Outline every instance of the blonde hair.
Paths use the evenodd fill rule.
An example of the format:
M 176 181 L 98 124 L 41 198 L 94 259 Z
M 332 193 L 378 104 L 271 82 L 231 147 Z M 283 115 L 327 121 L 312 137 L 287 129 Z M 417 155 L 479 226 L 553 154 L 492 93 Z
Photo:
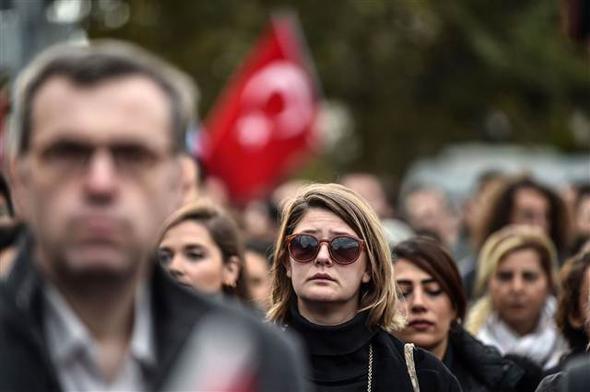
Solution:
M 473 334 L 477 334 L 493 310 L 491 299 L 488 292 L 488 286 L 489 282 L 496 272 L 500 264 L 509 254 L 522 249 L 534 249 L 539 253 L 541 265 L 547 276 L 550 288 L 554 293 L 558 266 L 556 249 L 550 239 L 540 228 L 524 225 L 510 225 L 492 234 L 483 245 L 479 255 L 474 292 L 475 297 L 479 298 L 469 311 L 466 322 L 466 329 Z
M 283 207 L 281 223 L 275 246 L 272 264 L 272 279 L 271 306 L 266 317 L 273 322 L 284 323 L 295 295 L 290 279 L 287 275 L 286 265 L 289 261 L 285 241 L 310 208 L 318 208 L 331 212 L 347 223 L 365 243 L 371 280 L 361 288 L 361 298 L 358 312 L 369 310 L 368 327 L 380 327 L 390 333 L 404 327 L 404 319 L 396 309 L 396 286 L 393 274 L 393 267 L 390 250 L 377 215 L 363 199 L 351 190 L 339 184 L 312 184 L 302 188 L 294 198 L 287 200 Z

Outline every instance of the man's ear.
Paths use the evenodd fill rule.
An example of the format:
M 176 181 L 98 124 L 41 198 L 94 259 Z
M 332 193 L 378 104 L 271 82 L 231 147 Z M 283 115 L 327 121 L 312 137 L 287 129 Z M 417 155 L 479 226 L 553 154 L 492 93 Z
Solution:
M 181 188 L 183 204 L 186 204 L 195 200 L 196 200 L 199 195 L 199 168 L 195 160 L 191 156 L 184 154 L 179 157 L 181 169 Z
M 8 183 L 10 191 L 15 212 L 15 217 L 18 219 L 22 219 L 26 220 L 28 213 L 28 204 L 29 198 L 28 185 L 30 181 L 31 171 L 30 164 L 30 160 L 26 158 L 10 158 L 5 165 L 5 171 L 6 179 Z

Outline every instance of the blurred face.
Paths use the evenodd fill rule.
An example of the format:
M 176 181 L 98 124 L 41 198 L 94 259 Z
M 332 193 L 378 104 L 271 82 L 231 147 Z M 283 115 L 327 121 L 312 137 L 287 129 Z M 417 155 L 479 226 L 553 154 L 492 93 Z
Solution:
M 549 212 L 550 206 L 549 202 L 542 193 L 532 188 L 523 188 L 517 190 L 514 196 L 514 204 L 511 219 L 511 223 L 516 224 L 523 224 L 536 226 L 544 230 L 545 234 L 550 231 Z
M 298 302 L 301 312 L 301 305 L 312 304 L 320 304 L 334 308 L 341 308 L 356 312 L 358 307 L 360 284 L 370 282 L 370 275 L 367 269 L 367 258 L 366 251 L 362 250 L 360 256 L 355 262 L 344 265 L 336 263 L 329 253 L 327 243 L 322 243 L 319 252 L 315 258 L 309 262 L 304 263 L 296 261 L 290 256 L 287 265 L 287 274 L 291 279 L 294 290 L 298 298 Z M 328 240 L 340 235 L 345 235 L 358 238 L 354 230 L 336 215 L 331 212 L 321 209 L 313 208 L 308 210 L 294 229 L 293 234 L 303 233 L 312 235 L 319 239 Z
M 236 283 L 237 274 L 229 263 L 224 263 L 221 251 L 212 238 L 207 228 L 203 225 L 194 221 L 188 220 L 180 223 L 168 230 L 161 241 L 158 252 L 160 262 L 164 265 L 172 276 L 181 284 L 208 293 L 221 293 L 223 285 L 232 285 Z
M 106 81 L 90 87 L 80 87 L 61 77 L 53 77 L 41 86 L 32 102 L 32 130 L 29 149 L 16 159 L 19 198 L 24 201 L 24 216 L 37 239 L 38 259 L 45 272 L 64 281 L 77 282 L 84 276 L 107 277 L 104 282 L 111 282 L 116 277 L 126 277 L 149 268 L 149 256 L 155 247 L 160 224 L 178 205 L 181 198 L 180 166 L 177 157 L 173 152 L 171 124 L 168 99 L 158 85 L 145 77 L 129 76 Z
M 589 301 L 590 289 L 590 268 L 587 268 L 584 273 L 584 277 L 582 281 L 582 286 L 580 289 L 580 295 L 578 299 L 578 314 L 574 315 L 570 315 L 570 322 L 574 328 L 583 328 L 587 336 L 590 337 L 590 305 Z
M 445 210 L 444 202 L 439 194 L 433 191 L 417 191 L 408 197 L 407 206 L 410 222 L 412 226 L 421 229 L 427 229 L 438 233 L 439 229 L 439 221 Z
M 242 216 L 245 228 L 245 233 L 248 238 L 274 240 L 276 233 L 276 227 L 270 215 L 268 205 L 261 201 L 254 201 L 249 203 L 243 211 Z
M 584 330 L 586 334 L 590 341 L 590 284 L 587 284 L 585 288 L 585 291 L 580 295 L 586 295 L 586 302 L 584 308 L 582 308 L 584 317 L 585 318 L 584 325 Z M 588 283 L 589 278 L 587 273 L 586 278 L 586 282 Z M 588 352 L 588 347 L 587 350 Z
M 533 249 L 523 249 L 508 254 L 501 262 L 495 274 L 490 280 L 489 289 L 494 309 L 498 312 L 500 318 L 516 331 L 523 335 L 532 331 L 536 326 L 543 307 L 550 291 L 548 278 L 542 267 L 538 252 Z
M 440 239 L 449 244 L 453 243 L 457 228 L 457 223 L 453 215 L 449 209 L 444 194 L 439 191 L 427 189 L 415 192 L 408 196 L 406 203 L 406 207 L 408 214 L 408 219 L 411 226 L 417 230 L 428 230 L 438 235 Z
M 395 271 L 396 281 L 406 302 L 408 315 L 408 326 L 398 335 L 403 339 L 435 353 L 439 358 L 443 357 L 447 347 L 448 335 L 452 321 L 456 319 L 456 313 L 448 296 L 432 276 L 408 260 L 402 259 L 395 263 Z
M 382 186 L 376 177 L 369 175 L 353 175 L 346 178 L 342 181 L 343 185 L 353 190 L 363 197 L 373 208 L 380 218 L 386 218 L 390 216 L 392 212 L 387 200 L 385 193 Z
M 575 219 L 576 223 L 576 229 L 577 233 L 581 234 L 590 235 L 590 196 L 585 196 L 580 202 L 577 211 Z
M 264 310 L 268 309 L 270 302 L 271 283 L 270 274 L 270 269 L 269 264 L 265 257 L 255 252 L 247 251 L 245 255 L 245 267 L 246 276 L 251 295 L 258 305 Z
M 0 227 L 4 227 L 13 225 L 14 219 L 10 214 L 9 206 L 8 202 L 4 196 L 0 194 Z

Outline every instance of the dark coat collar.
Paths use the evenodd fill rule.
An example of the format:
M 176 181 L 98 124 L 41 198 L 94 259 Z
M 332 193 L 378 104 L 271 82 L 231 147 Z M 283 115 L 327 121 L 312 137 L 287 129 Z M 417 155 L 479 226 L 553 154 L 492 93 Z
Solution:
M 457 375 L 462 384 L 471 383 L 475 382 L 482 385 L 491 390 L 496 390 L 499 388 L 503 390 L 509 390 L 515 387 L 523 376 L 525 372 L 518 365 L 507 359 L 503 358 L 499 351 L 491 346 L 485 345 L 467 332 L 460 326 L 456 326 L 451 331 L 449 337 L 449 347 L 443 361 L 450 370 Z
M 302 317 L 295 306 L 291 306 L 290 311 L 289 326 L 299 333 L 302 338 L 307 342 L 308 350 L 311 355 L 328 356 L 340 356 L 353 353 L 367 346 L 372 337 L 377 333 L 377 330 L 371 330 L 366 324 L 368 316 L 368 312 L 363 312 L 358 314 L 350 320 L 342 324 L 334 326 L 323 326 L 312 323 Z
M 381 330 L 375 336 L 372 341 L 375 350 L 376 360 L 374 370 L 375 383 L 373 391 L 413 391 L 404 354 L 404 343 L 387 332 Z M 434 391 L 457 392 L 462 391 L 456 379 L 442 363 L 427 351 L 415 347 L 413 355 L 416 371 L 421 391 Z
M 384 391 L 413 391 L 404 356 L 404 343 L 382 329 L 371 331 L 365 326 L 365 333 L 363 333 L 363 317 L 361 314 L 359 318 L 335 328 L 342 328 L 347 334 L 351 330 L 358 329 L 355 336 L 367 337 L 367 339 L 359 338 L 358 342 L 372 345 L 374 351 L 373 374 L 373 391 L 379 392 Z M 448 371 L 435 357 L 421 349 L 414 349 L 414 359 L 421 390 L 426 391 L 441 391 L 450 392 L 459 390 L 455 379 Z M 333 338 L 325 336 L 332 341 L 327 347 L 324 343 L 320 348 L 310 347 L 309 334 L 313 334 L 314 342 L 319 328 L 320 335 L 329 334 L 329 330 L 315 325 L 315 331 L 305 332 L 301 335 L 312 355 L 325 355 L 324 351 L 334 352 L 334 345 L 338 343 Z M 313 328 L 313 324 L 306 321 L 298 320 L 296 329 L 305 329 L 306 323 Z M 344 348 L 335 350 L 348 351 L 353 345 L 344 343 Z M 292 327 L 293 319 L 287 321 L 288 326 Z

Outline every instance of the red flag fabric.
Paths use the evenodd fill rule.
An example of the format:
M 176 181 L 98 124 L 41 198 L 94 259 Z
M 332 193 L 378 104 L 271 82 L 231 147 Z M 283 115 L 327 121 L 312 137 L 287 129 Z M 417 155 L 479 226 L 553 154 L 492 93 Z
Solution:
M 201 158 L 207 172 L 224 181 L 233 200 L 237 202 L 245 202 L 253 198 L 262 196 L 284 175 L 302 162 L 316 144 L 313 126 L 318 109 L 319 94 L 313 71 L 309 65 L 295 19 L 289 15 L 272 19 L 270 25 L 248 57 L 241 70 L 232 78 L 225 92 L 205 121 L 201 144 Z

